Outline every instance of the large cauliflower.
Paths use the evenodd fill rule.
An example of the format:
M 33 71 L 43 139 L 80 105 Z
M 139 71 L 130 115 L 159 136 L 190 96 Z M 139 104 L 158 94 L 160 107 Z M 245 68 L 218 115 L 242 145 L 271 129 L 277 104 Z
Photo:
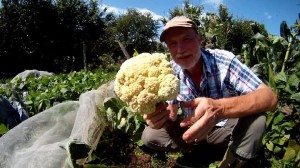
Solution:
M 150 54 L 148 53 L 143 53 L 126 61 L 122 64 L 116 76 L 115 85 L 115 93 L 119 96 L 121 100 L 125 102 L 132 108 L 133 112 L 140 114 L 149 114 L 155 111 L 155 107 L 156 103 L 163 101 L 174 99 L 176 98 L 179 91 L 179 81 L 173 74 L 173 70 L 170 63 L 167 59 L 166 55 L 159 53 Z

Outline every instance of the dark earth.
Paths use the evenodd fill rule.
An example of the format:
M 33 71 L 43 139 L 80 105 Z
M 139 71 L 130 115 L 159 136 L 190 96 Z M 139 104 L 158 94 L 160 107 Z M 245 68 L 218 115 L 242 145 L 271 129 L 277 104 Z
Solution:
M 94 151 L 94 160 L 84 166 L 84 167 L 89 168 L 107 167 L 112 168 L 176 168 L 216 168 L 219 162 L 222 158 L 226 150 L 226 149 L 214 147 L 215 146 L 196 146 L 193 150 L 185 152 L 161 152 L 152 150 L 144 146 L 138 146 L 127 138 L 125 134 L 119 133 L 111 134 L 103 135 L 102 142 L 98 144 L 96 151 Z M 262 156 L 252 160 L 243 166 L 246 168 L 270 167 L 270 166 L 264 157 L 264 151 L 261 151 L 260 156 Z

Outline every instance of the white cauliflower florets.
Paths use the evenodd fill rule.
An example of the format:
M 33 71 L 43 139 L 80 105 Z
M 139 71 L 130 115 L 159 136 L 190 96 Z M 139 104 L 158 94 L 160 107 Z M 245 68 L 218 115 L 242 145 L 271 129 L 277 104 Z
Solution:
M 125 102 L 132 108 L 133 112 L 140 114 L 149 114 L 155 111 L 155 107 L 156 103 L 163 101 L 174 99 L 176 98 L 179 91 L 179 80 L 173 74 L 173 70 L 170 63 L 167 59 L 166 55 L 159 53 L 150 54 L 148 53 L 143 53 L 126 61 L 122 64 L 116 76 L 115 85 L 115 93 L 119 96 L 121 100 Z

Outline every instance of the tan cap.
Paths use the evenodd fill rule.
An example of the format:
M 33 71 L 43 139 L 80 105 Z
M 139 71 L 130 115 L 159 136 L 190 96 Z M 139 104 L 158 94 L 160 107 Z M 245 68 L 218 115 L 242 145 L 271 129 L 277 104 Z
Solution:
M 165 41 L 165 37 L 167 30 L 170 30 L 171 28 L 178 27 L 189 27 L 193 28 L 197 33 L 197 27 L 195 23 L 196 22 L 194 22 L 190 19 L 184 16 L 178 16 L 176 17 L 175 17 L 167 22 L 163 29 L 163 30 L 160 36 L 160 40 L 161 42 Z

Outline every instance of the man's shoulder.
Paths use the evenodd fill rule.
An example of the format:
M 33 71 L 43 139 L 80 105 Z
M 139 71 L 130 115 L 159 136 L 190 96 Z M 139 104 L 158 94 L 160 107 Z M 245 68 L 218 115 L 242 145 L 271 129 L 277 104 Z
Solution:
M 231 60 L 236 57 L 235 56 L 232 52 L 226 50 L 218 49 L 201 49 L 201 50 L 204 55 L 204 56 L 208 57 L 211 56 L 216 58 L 217 59 L 224 59 Z

